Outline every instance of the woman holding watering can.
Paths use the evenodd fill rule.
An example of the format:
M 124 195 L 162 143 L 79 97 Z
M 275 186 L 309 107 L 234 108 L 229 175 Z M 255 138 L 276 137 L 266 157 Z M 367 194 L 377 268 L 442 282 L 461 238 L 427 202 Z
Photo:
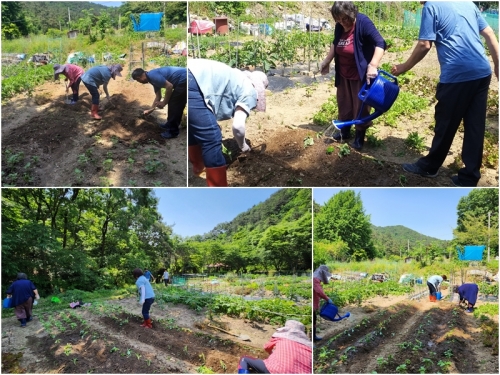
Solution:
M 362 106 L 362 101 L 358 98 L 358 94 L 365 82 L 370 83 L 370 79 L 376 78 L 378 66 L 386 48 L 386 43 L 372 22 L 366 15 L 359 13 L 357 8 L 352 2 L 344 1 L 336 1 L 331 8 L 332 16 L 336 23 L 333 43 L 327 56 L 321 64 L 321 74 L 329 74 L 331 61 L 335 60 L 335 84 L 337 88 L 338 120 L 343 121 L 351 120 L 357 117 Z M 355 139 L 351 146 L 357 150 L 362 150 L 366 129 L 372 125 L 371 121 L 365 124 L 356 125 Z M 350 126 L 346 126 L 341 129 L 341 133 L 334 138 L 338 141 L 350 138 Z M 367 117 L 370 113 L 370 107 L 364 105 L 360 118 Z
M 32 306 L 38 302 L 34 302 L 33 298 L 40 299 L 38 291 L 33 282 L 27 279 L 27 275 L 24 273 L 17 273 L 17 279 L 10 286 L 7 291 L 7 297 L 12 298 L 12 305 L 14 308 L 16 317 L 20 322 L 22 328 L 26 327 L 26 323 L 32 320 Z
M 326 265 L 320 265 L 313 274 L 313 313 L 314 311 L 313 320 L 313 337 L 314 341 L 319 341 L 323 339 L 316 336 L 316 324 L 318 311 L 319 309 L 320 299 L 323 299 L 332 304 L 332 300 L 324 293 L 321 283 L 328 284 L 331 276 L 329 269 Z
M 432 302 L 436 302 L 437 298 L 436 292 L 440 292 L 442 283 L 447 280 L 447 276 L 445 275 L 440 276 L 438 275 L 433 275 L 427 279 L 427 285 L 429 289 L 429 294 L 431 303 Z

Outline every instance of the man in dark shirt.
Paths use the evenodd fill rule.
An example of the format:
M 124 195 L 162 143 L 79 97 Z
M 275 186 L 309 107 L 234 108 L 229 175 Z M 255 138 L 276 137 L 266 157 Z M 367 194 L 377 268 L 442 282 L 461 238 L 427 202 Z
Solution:
M 168 104 L 168 115 L 167 122 L 160 127 L 164 130 L 162 137 L 167 139 L 179 137 L 179 128 L 187 101 L 187 68 L 169 66 L 146 71 L 140 68 L 135 69 L 132 73 L 132 78 L 137 81 L 144 84 L 150 83 L 154 87 L 155 97 L 152 107 L 148 110 L 144 111 L 144 114 L 149 114 L 156 108 L 163 108 Z M 162 101 L 162 89 L 166 90 Z

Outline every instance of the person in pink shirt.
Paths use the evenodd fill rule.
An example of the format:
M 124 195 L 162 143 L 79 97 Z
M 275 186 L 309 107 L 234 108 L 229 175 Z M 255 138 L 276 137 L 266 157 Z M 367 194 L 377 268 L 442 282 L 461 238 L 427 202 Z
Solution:
M 313 337 L 314 341 L 320 341 L 322 338 L 316 336 L 316 324 L 318 311 L 319 309 L 320 299 L 323 299 L 332 304 L 332 300 L 325 294 L 321 285 L 321 281 L 324 284 L 328 284 L 331 276 L 329 269 L 326 265 L 320 265 L 313 274 L 313 312 L 314 310 L 313 319 Z
M 81 77 L 84 73 L 84 70 L 80 67 L 76 65 L 70 64 L 64 64 L 62 65 L 58 64 L 54 64 L 53 68 L 54 70 L 54 79 L 57 80 L 59 79 L 59 74 L 65 75 L 65 82 L 68 82 L 66 86 L 66 94 L 71 87 L 73 93 L 73 97 L 70 104 L 74 104 L 78 101 L 79 91 L 79 86 L 81 81 Z
M 245 356 L 240 359 L 238 369 L 238 373 L 290 374 L 312 374 L 312 343 L 305 332 L 305 326 L 300 322 L 293 320 L 287 320 L 284 327 L 278 328 L 269 341 L 264 345 L 264 349 L 270 354 L 268 358 L 263 360 Z

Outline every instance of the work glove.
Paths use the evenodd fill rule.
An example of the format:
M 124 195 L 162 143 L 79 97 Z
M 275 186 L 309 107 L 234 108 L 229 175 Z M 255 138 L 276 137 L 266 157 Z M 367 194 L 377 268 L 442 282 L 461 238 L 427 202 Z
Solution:
M 36 300 L 33 302 L 33 306 L 34 304 L 35 306 L 38 304 L 38 300 Z
M 329 298 L 328 301 L 328 303 L 333 304 L 332 300 Z

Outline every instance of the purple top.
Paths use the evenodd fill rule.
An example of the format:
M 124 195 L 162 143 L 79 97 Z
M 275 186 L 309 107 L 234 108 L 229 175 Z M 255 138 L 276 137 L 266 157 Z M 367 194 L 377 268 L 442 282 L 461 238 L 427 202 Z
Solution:
M 387 46 L 385 41 L 378 31 L 369 17 L 361 13 L 357 13 L 356 19 L 354 41 L 354 53 L 359 76 L 362 81 L 366 81 L 366 73 L 368 65 L 374 55 L 375 47 L 379 47 L 385 50 Z M 343 27 L 338 23 L 336 23 L 333 43 L 336 47 L 342 34 L 344 31 Z M 338 60 L 337 56 L 335 56 L 335 86 L 338 86 L 341 78 Z
M 465 283 L 458 287 L 458 292 L 460 299 L 460 301 L 466 299 L 471 305 L 475 305 L 477 298 L 479 290 L 478 285 L 474 283 Z

